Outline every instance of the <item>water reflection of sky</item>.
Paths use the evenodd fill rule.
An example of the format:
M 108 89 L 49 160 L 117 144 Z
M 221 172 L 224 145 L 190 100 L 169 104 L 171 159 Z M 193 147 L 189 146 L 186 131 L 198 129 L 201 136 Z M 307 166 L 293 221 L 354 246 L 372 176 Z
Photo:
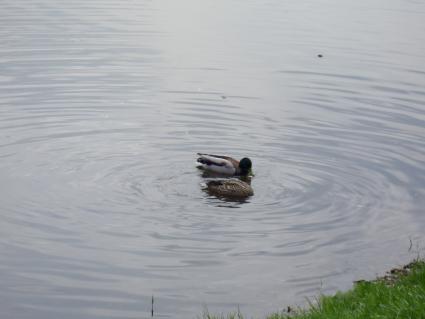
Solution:
M 234 311 L 239 306 L 243 312 L 257 317 L 321 293 L 349 288 L 353 280 L 370 277 L 417 255 L 408 251 L 411 239 L 416 250 L 423 246 L 424 168 L 424 45 L 422 33 L 425 10 L 421 2 L 375 0 L 366 4 L 328 0 L 319 2 L 271 1 L 260 4 L 246 1 L 120 2 L 107 1 L 55 3 L 41 0 L 28 3 L 6 2 L 0 14 L 0 114 L 0 230 L 1 275 L 0 308 L 4 314 L 21 318 L 62 318 L 150 317 L 151 295 L 155 295 L 156 314 L 176 318 L 197 317 L 205 303 L 212 312 Z M 253 158 L 255 176 L 251 182 L 256 194 L 245 202 L 228 202 L 204 193 L 200 184 L 206 181 L 193 166 L 198 151 Z

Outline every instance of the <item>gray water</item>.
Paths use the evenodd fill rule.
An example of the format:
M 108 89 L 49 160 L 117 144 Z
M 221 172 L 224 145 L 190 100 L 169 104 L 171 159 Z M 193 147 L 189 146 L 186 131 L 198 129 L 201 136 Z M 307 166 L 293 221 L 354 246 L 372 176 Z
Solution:
M 425 2 L 409 0 L 348 1 L 344 0 L 230 1 L 218 0 L 148 1 L 109 1 L 1 0 L 0 19 L 0 318 L 149 318 L 153 294 L 155 317 L 194 318 L 206 307 L 212 312 L 240 311 L 258 317 L 290 305 L 303 305 L 306 298 L 350 288 L 353 280 L 372 277 L 423 253 L 425 218 Z M 196 152 L 211 152 L 253 159 L 255 176 L 251 182 L 256 195 L 245 201 L 228 201 L 209 196 L 200 188 L 204 178 L 194 165 Z

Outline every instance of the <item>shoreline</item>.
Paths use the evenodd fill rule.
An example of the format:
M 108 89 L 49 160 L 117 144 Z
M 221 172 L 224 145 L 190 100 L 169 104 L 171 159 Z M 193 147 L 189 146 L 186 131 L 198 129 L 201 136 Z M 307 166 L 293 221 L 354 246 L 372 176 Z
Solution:
M 328 319 L 333 318 L 337 319 L 342 318 L 349 319 L 380 318 L 393 319 L 398 318 L 425 319 L 425 259 L 421 259 L 417 258 L 402 266 L 392 268 L 383 275 L 371 280 L 357 280 L 353 282 L 353 288 L 343 292 L 339 291 L 332 295 L 321 295 L 316 297 L 314 301 L 308 300 L 309 306 L 305 308 L 289 306 L 281 312 L 265 315 L 264 319 Z M 248 316 L 244 317 L 238 308 L 237 312 L 221 315 L 210 314 L 206 309 L 201 318 L 202 319 L 242 319 L 246 318 L 259 319 Z

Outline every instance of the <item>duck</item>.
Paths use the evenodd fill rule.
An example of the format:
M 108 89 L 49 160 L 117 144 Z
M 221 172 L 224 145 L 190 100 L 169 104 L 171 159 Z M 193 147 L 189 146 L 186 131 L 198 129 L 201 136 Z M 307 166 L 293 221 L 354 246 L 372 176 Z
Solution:
M 197 167 L 206 171 L 225 175 L 236 176 L 245 176 L 252 175 L 252 163 L 250 159 L 246 157 L 243 158 L 239 161 L 231 157 L 227 156 L 207 154 L 201 153 L 197 153 L 198 157 L 197 162 Z
M 209 194 L 217 197 L 234 198 L 240 199 L 249 197 L 255 194 L 250 184 L 239 179 L 235 178 L 230 178 L 228 179 L 217 179 L 206 182 L 206 190 Z

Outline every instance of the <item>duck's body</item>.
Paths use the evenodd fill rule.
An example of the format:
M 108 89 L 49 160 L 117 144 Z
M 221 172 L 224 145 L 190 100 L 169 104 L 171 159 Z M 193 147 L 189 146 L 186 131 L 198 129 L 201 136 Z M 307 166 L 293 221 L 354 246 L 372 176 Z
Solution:
M 197 164 L 199 168 L 216 173 L 220 174 L 229 175 L 240 175 L 245 176 L 251 173 L 252 162 L 249 158 L 244 158 L 239 161 L 231 157 L 218 155 L 206 154 L 198 153 L 199 157 L 197 160 Z
M 214 180 L 208 181 L 206 184 L 207 191 L 212 195 L 219 197 L 236 198 L 245 198 L 253 195 L 254 193 L 252 187 L 247 183 L 241 180 L 234 178 L 230 178 L 232 179 Z

